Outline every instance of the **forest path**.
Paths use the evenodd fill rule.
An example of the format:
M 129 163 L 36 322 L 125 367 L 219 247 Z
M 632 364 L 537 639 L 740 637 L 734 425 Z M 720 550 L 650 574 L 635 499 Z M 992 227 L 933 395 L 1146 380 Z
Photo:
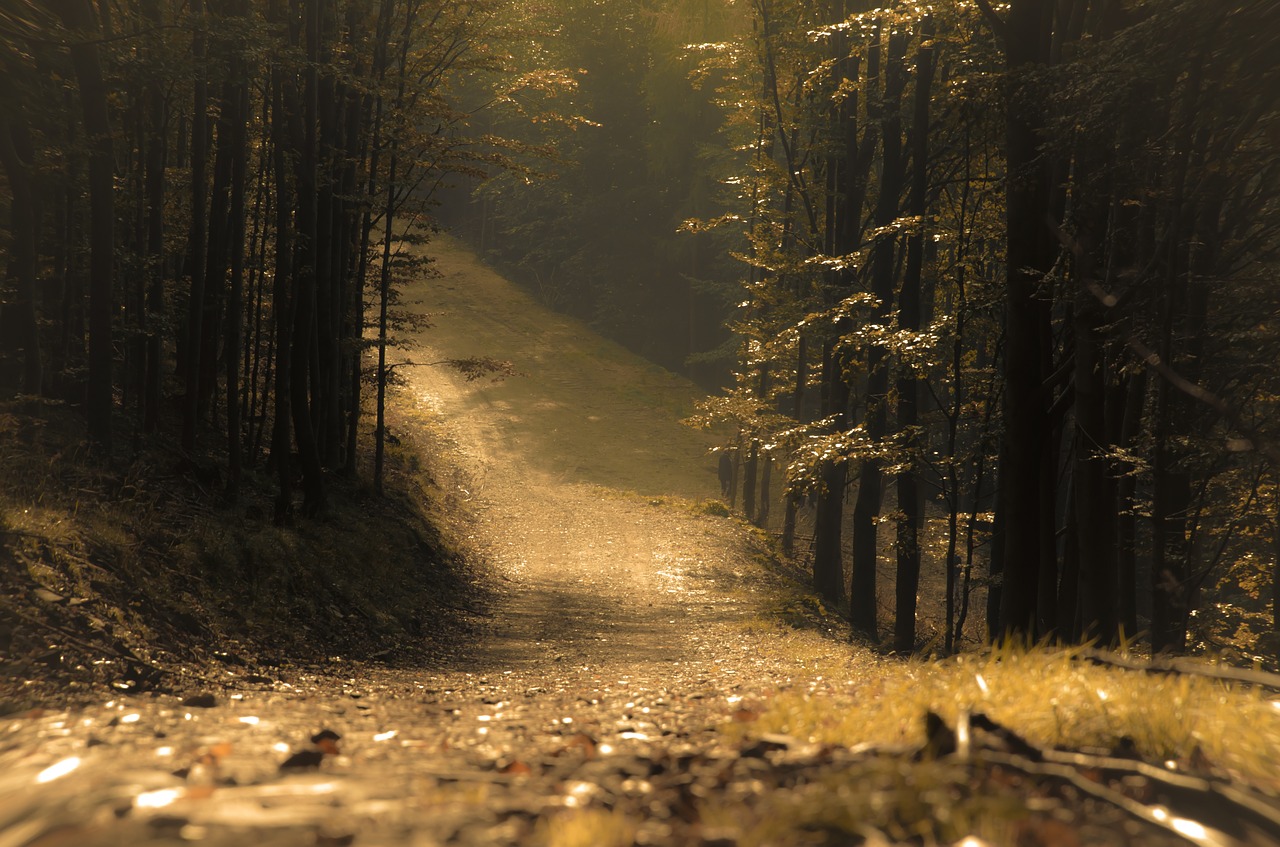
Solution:
M 465 656 L 468 667 L 549 677 L 579 674 L 660 678 L 748 674 L 738 659 L 758 656 L 739 622 L 756 614 L 758 582 L 745 576 L 753 555 L 750 536 L 737 522 L 705 513 L 704 500 L 719 493 L 710 434 L 683 425 L 700 393 L 694 385 L 633 355 L 571 319 L 549 311 L 450 237 L 438 237 L 426 248 L 439 275 L 406 286 L 402 307 L 430 320 L 431 327 L 414 332 L 404 358 L 416 363 L 396 401 L 404 425 L 417 421 L 450 441 L 443 460 L 457 467 L 451 487 L 475 519 L 473 542 L 500 578 L 499 598 L 482 640 Z M 510 362 L 517 374 L 498 383 L 486 378 L 468 381 L 454 369 L 432 363 L 479 356 Z

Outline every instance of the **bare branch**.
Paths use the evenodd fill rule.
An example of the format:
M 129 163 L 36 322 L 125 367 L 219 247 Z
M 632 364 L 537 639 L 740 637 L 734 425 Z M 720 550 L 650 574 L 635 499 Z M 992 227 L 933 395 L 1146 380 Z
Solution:
M 988 0 L 975 0 L 976 4 L 982 13 L 988 24 L 997 38 L 1003 43 L 1007 43 L 1007 27 L 1006 23 L 996 12 Z

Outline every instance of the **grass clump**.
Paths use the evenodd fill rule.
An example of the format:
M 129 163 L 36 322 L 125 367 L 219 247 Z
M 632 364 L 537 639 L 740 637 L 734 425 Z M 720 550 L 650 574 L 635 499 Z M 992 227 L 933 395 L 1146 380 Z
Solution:
M 1080 651 L 1067 648 L 1023 648 L 1008 646 L 982 653 L 966 654 L 939 662 L 916 661 L 887 665 L 842 693 L 793 691 L 780 693 L 750 730 L 759 733 L 780 732 L 817 743 L 845 745 L 921 745 L 924 741 L 923 715 L 931 710 L 953 725 L 960 711 L 981 712 L 1038 745 L 1068 749 L 1111 749 L 1129 747 L 1145 759 L 1159 762 L 1200 760 L 1235 777 L 1280 786 L 1280 709 L 1257 690 L 1226 685 L 1220 681 L 1191 675 L 1153 674 L 1094 665 L 1080 660 Z

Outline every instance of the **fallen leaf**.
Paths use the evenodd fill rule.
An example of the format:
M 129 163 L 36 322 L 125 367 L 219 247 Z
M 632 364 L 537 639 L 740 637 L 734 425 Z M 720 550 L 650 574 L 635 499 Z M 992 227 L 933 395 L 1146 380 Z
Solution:
M 582 750 L 587 758 L 592 758 L 596 755 L 598 743 L 590 734 L 580 732 L 568 737 L 565 741 L 565 745 L 566 749 L 570 749 L 577 748 Z

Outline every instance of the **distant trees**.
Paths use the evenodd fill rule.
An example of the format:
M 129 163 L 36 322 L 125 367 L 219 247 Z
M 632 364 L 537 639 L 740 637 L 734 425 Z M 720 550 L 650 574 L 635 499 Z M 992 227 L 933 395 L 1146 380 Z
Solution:
M 326 474 L 354 472 L 364 384 L 386 385 L 385 360 L 374 373 L 362 361 L 371 343 L 384 351 L 400 241 L 409 225 L 422 222 L 435 186 L 448 174 L 500 161 L 471 149 L 464 116 L 452 103 L 451 88 L 460 76 L 499 65 L 494 24 L 498 0 L 237 0 L 221 3 L 140 0 L 111 4 L 72 0 L 43 4 L 21 0 L 0 10 L 0 57 L 7 81 L 0 96 L 0 164 L 3 175 L 6 293 L 0 313 L 6 386 L 84 404 L 91 439 L 109 452 L 124 430 L 137 437 L 169 429 L 192 462 L 214 449 L 219 430 L 227 453 L 225 492 L 235 498 L 243 465 L 271 461 L 281 482 L 276 518 L 289 517 L 295 474 L 301 473 L 304 515 L 324 507 Z M 375 338 L 367 337 L 369 300 L 378 305 Z
M 1256 516 L 1276 477 L 1267 459 L 1267 411 L 1276 388 L 1273 358 L 1279 171 L 1271 139 L 1280 108 L 1273 63 L 1259 58 L 1280 45 L 1276 7 L 1255 1 L 1159 0 L 913 4 L 753 0 L 750 25 L 719 48 L 727 126 L 744 155 L 731 185 L 738 212 L 718 219 L 748 237 L 737 401 L 707 406 L 709 415 L 734 418 L 790 459 L 784 543 L 792 543 L 796 505 L 804 496 L 816 504 L 812 553 L 815 587 L 829 602 L 844 602 L 838 576 L 848 566 L 852 626 L 875 639 L 881 631 L 877 571 L 894 563 L 894 646 L 913 650 L 921 549 L 932 548 L 945 573 L 943 649 L 956 645 L 968 616 L 976 562 L 987 559 L 990 633 L 1109 641 L 1146 627 L 1156 650 L 1185 648 L 1201 590 L 1220 583 L 1228 559 L 1271 559 L 1269 527 Z M 1265 567 L 1239 567 L 1219 588 L 1240 599 L 1239 579 L 1256 586 Z M 896 526 L 888 560 L 878 530 Z M 895 509 L 886 509 L 884 487 L 896 491 Z M 1255 586 L 1246 607 L 1269 599 Z
M 715 77 L 690 79 L 702 46 L 720 41 L 741 15 L 722 0 L 636 0 L 632 2 L 561 1 L 516 3 L 507 19 L 526 33 L 511 49 L 528 74 L 524 88 L 504 93 L 516 108 L 541 114 L 533 124 L 514 112 L 485 111 L 485 129 L 523 143 L 528 165 L 453 194 L 443 218 L 487 258 L 549 305 L 577 316 L 602 333 L 661 364 L 717 387 L 727 378 L 734 352 L 722 323 L 736 295 L 730 241 L 717 232 L 679 232 L 682 221 L 721 214 L 716 181 L 720 166 L 719 114 L 714 102 Z M 493 96 L 489 88 L 478 88 L 467 101 L 481 102 Z

